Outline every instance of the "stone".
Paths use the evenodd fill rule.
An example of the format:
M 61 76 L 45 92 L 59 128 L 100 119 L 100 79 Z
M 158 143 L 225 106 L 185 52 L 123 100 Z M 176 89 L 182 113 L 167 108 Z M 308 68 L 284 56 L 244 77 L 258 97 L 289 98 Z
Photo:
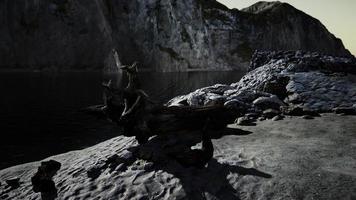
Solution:
M 190 93 L 187 97 L 187 101 L 188 105 L 193 106 L 200 106 L 204 105 L 204 100 L 206 97 L 206 93 L 199 91 L 195 91 L 197 92 Z
M 178 96 L 172 99 L 169 102 L 168 101 L 166 105 L 169 106 L 186 106 L 188 105 L 187 98 L 185 95 L 180 95 L 182 96 Z
M 266 118 L 262 116 L 257 119 L 258 121 L 262 121 L 266 120 Z
M 204 101 L 204 106 L 220 106 L 224 105 L 226 97 L 222 96 L 223 95 L 218 95 L 214 93 L 208 93 Z
M 260 97 L 253 101 L 253 104 L 258 107 L 264 109 L 272 108 L 274 109 L 278 109 L 285 104 L 275 95 L 274 95 L 270 97 Z
M 283 119 L 285 118 L 281 115 L 277 115 L 273 117 L 272 120 L 273 121 L 278 121 Z
M 289 82 L 289 77 L 287 76 L 275 76 L 277 77 L 273 77 L 272 80 L 266 82 L 263 88 L 263 91 L 268 93 L 276 95 L 278 98 L 283 99 L 286 97 L 287 97 L 287 91 L 286 87 Z
M 246 108 L 250 107 L 245 103 L 239 100 L 235 99 L 227 101 L 224 103 L 224 107 L 226 107 L 232 109 L 232 108 L 237 110 L 244 111 L 248 109 Z
M 245 116 L 251 119 L 257 119 L 260 115 L 258 113 L 250 112 L 251 113 L 246 113 Z
M 269 119 L 274 117 L 280 114 L 280 111 L 279 110 L 271 109 L 267 109 L 263 111 L 263 116 L 264 116 Z
M 245 116 L 244 116 L 242 117 L 236 118 L 238 119 L 234 122 L 238 125 L 245 126 L 250 126 L 255 124 L 253 123 L 255 120 Z

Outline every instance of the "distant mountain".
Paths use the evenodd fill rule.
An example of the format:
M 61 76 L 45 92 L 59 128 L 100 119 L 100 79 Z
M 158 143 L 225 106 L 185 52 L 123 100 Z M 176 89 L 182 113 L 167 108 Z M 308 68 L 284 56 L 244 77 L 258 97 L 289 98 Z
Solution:
M 247 68 L 252 54 L 255 50 L 293 50 L 316 51 L 327 54 L 342 56 L 351 56 L 340 40 L 333 35 L 317 20 L 288 4 L 279 2 L 260 2 L 242 10 L 230 9 L 214 0 L 90 0 L 33 0 L 29 1 L 15 0 L 2 0 L 0 4 L 0 38 L 0 67 L 5 68 L 24 68 L 37 69 L 52 68 L 61 70 L 68 69 L 113 69 L 117 63 L 129 64 L 135 61 L 139 61 L 142 67 L 149 70 L 162 71 L 226 70 L 243 70 Z

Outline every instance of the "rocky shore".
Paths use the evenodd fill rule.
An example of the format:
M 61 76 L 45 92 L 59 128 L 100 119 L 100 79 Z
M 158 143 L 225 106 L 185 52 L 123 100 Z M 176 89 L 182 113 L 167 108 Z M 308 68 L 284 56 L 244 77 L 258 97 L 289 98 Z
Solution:
M 185 168 L 179 165 L 175 160 L 165 156 L 163 140 L 158 137 L 151 138 L 148 143 L 140 146 L 134 138 L 120 136 L 86 149 L 70 152 L 45 159 L 56 161 L 35 162 L 8 168 L 0 171 L 0 199 L 38 199 L 42 198 L 75 199 L 91 199 L 95 198 L 110 199 L 325 199 L 355 199 L 356 168 L 356 138 L 355 134 L 356 106 L 356 80 L 355 76 L 356 64 L 355 59 L 326 56 L 316 53 L 296 52 L 255 52 L 250 66 L 250 70 L 239 82 L 228 85 L 219 84 L 197 90 L 189 94 L 174 98 L 168 102 L 166 106 L 200 106 L 219 105 L 234 109 L 237 114 L 236 123 L 228 127 L 238 130 L 242 129 L 248 134 L 226 135 L 213 141 L 215 150 L 213 158 L 205 169 Z M 51 183 L 55 188 L 34 189 L 33 183 L 38 182 L 40 186 L 44 180 Z M 51 162 L 58 166 L 48 167 Z
M 280 116 L 274 119 L 279 119 L 286 115 L 294 115 L 301 116 L 305 115 L 318 116 L 318 113 L 332 112 L 348 114 L 356 114 L 356 62 L 354 58 L 347 58 L 335 57 L 299 51 L 290 51 L 288 52 L 256 52 L 253 57 L 248 73 L 238 82 L 230 85 L 223 85 L 219 84 L 197 90 L 189 94 L 174 98 L 168 102 L 167 106 L 180 106 L 185 105 L 194 106 L 223 105 L 230 108 L 234 108 L 245 120 L 241 119 L 241 122 L 250 120 L 271 118 Z

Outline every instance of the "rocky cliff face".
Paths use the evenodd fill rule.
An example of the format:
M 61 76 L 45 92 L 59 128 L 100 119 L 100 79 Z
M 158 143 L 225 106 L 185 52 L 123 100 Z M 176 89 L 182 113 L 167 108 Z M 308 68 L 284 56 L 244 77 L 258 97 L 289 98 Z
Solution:
M 28 0 L 24 1 L 18 0 L 5 0 L 0 2 L 0 37 L 2 38 L 0 44 L 0 66 L 10 68 L 26 68 L 35 69 L 52 68 L 59 69 L 102 68 L 108 60 L 108 56 L 111 52 L 112 46 L 111 31 L 104 15 L 105 6 L 101 1 L 69 0 Z
M 254 50 L 305 50 L 318 51 L 329 54 L 347 56 L 351 55 L 344 47 L 341 41 L 328 32 L 320 22 L 287 4 L 277 2 L 271 3 L 259 3 L 240 11 L 236 9 L 231 10 L 214 0 L 102 0 L 87 1 L 83 0 L 29 0 L 25 2 L 18 0 L 5 0 L 0 2 L 0 20 L 2 24 L 0 28 L 0 52 L 1 66 L 12 68 L 30 68 L 34 69 L 52 67 L 56 69 L 101 68 L 109 69 L 120 63 L 128 64 L 138 60 L 143 68 L 158 71 L 230 70 L 242 70 L 246 69 Z

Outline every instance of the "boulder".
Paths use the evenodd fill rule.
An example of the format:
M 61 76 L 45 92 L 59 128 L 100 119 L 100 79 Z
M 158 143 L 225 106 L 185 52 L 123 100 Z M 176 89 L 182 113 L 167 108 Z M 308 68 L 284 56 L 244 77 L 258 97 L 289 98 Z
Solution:
M 253 104 L 258 107 L 262 109 L 270 109 L 268 108 L 278 109 L 278 111 L 281 106 L 284 106 L 284 103 L 275 95 L 270 96 L 272 97 L 260 97 L 253 101 Z
M 248 126 L 255 125 L 255 123 L 254 125 L 255 119 L 245 116 L 241 117 L 240 117 L 235 120 L 235 123 L 238 125 L 244 126 Z
M 280 115 L 277 115 L 273 117 L 272 120 L 273 121 L 278 121 L 284 119 L 284 116 Z
M 274 117 L 279 115 L 280 113 L 280 111 L 279 110 L 271 109 L 267 109 L 263 111 L 263 116 L 264 116 L 269 119 L 273 118 Z

